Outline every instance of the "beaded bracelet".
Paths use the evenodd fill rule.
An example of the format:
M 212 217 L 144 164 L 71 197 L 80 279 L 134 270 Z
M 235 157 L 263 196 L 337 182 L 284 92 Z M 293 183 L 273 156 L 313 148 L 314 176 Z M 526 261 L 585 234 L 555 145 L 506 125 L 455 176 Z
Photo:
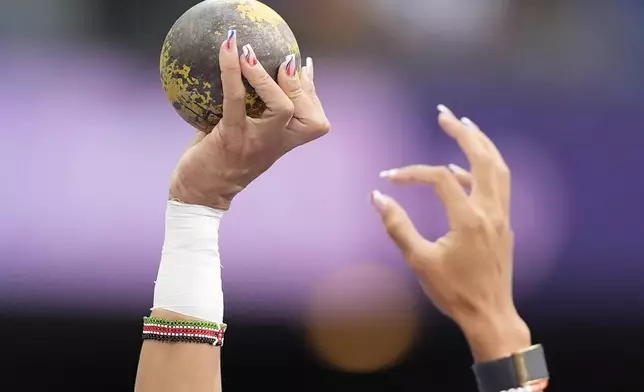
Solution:
M 218 346 L 222 346 L 227 325 L 203 321 L 173 320 L 166 320 L 158 318 L 148 317 L 144 317 L 142 339 L 145 340 L 152 340 L 168 342 L 200 343 Z

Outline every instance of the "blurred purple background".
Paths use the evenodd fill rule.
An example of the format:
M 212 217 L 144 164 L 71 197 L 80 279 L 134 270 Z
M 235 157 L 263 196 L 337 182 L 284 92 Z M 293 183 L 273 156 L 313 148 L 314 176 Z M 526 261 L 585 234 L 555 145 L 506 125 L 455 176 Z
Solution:
M 150 285 L 157 266 L 168 175 L 192 133 L 177 117 L 160 92 L 153 70 L 139 71 L 134 59 L 116 57 L 115 53 L 79 54 L 62 47 L 58 50 L 9 51 L 11 60 L 27 64 L 17 76 L 7 71 L 19 67 L 11 64 L 0 82 L 17 93 L 6 96 L 3 135 L 10 143 L 3 144 L 4 171 L 11 190 L 4 201 L 8 205 L 2 231 L 3 273 L 0 287 L 1 293 L 47 302 L 99 301 L 101 306 L 123 306 L 120 301 L 136 306 L 149 299 Z M 224 222 L 222 247 L 229 298 L 285 310 L 292 308 L 291 300 L 302 296 L 316 279 L 338 267 L 366 259 L 404 264 L 387 240 L 367 199 L 371 189 L 389 186 L 376 178 L 379 171 L 410 163 L 463 161 L 459 152 L 444 150 L 449 141 L 432 121 L 423 125 L 409 89 L 386 68 L 349 61 L 320 59 L 317 69 L 319 90 L 333 124 L 333 132 L 326 138 L 292 152 L 238 198 Z M 527 135 L 510 133 L 498 142 L 513 165 L 515 180 L 515 227 L 518 235 L 518 286 L 531 285 L 551 272 L 568 233 L 568 191 L 564 177 L 558 172 L 556 159 Z M 390 190 L 399 195 L 427 233 L 434 238 L 446 229 L 443 210 L 428 190 Z M 423 115 L 434 116 L 434 104 L 427 100 Z
M 349 306 L 357 312 L 382 303 L 382 294 L 397 288 L 425 304 L 399 253 L 390 243 L 367 199 L 370 191 L 377 188 L 401 200 L 426 236 L 438 237 L 446 230 L 445 213 L 430 189 L 395 187 L 378 179 L 378 171 L 414 163 L 468 165 L 455 144 L 436 126 L 436 105 L 442 103 L 477 122 L 499 146 L 513 172 L 513 223 L 517 236 L 516 299 L 546 325 L 561 326 L 581 319 L 600 324 L 609 316 L 628 319 L 644 310 L 644 250 L 642 246 L 644 185 L 638 173 L 644 165 L 644 124 L 643 120 L 644 8 L 637 0 L 606 2 L 559 1 L 447 0 L 309 1 L 266 1 L 286 18 L 298 37 L 303 55 L 315 57 L 317 88 L 334 128 L 327 137 L 290 153 L 237 198 L 223 222 L 221 243 L 227 315 L 249 325 L 275 319 L 297 326 L 311 309 L 325 309 L 320 317 L 343 317 L 333 309 Z M 150 304 L 163 235 L 163 218 L 169 175 L 194 131 L 177 116 L 164 97 L 158 78 L 158 51 L 169 25 L 195 2 L 34 0 L 0 4 L 0 178 L 2 182 L 0 225 L 0 314 L 29 316 L 60 311 L 79 316 L 105 311 L 130 317 L 144 314 Z M 334 297 L 325 307 L 310 298 L 324 284 L 353 298 L 346 304 Z M 383 287 L 382 274 L 351 284 L 366 261 L 376 271 L 389 270 L 396 285 Z M 408 311 L 437 320 L 428 308 Z M 623 324 L 640 326 L 641 320 Z

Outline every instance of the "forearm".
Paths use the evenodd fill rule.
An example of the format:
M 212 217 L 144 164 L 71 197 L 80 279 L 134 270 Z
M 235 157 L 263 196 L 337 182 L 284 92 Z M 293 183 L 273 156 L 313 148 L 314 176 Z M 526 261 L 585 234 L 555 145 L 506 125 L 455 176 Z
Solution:
M 223 295 L 221 281 L 221 270 L 218 246 L 218 229 L 222 212 L 211 208 L 169 201 L 166 213 L 166 232 L 162 256 L 155 287 L 154 304 L 150 318 L 146 322 L 135 390 L 139 392 L 209 392 L 221 390 L 220 364 L 220 346 L 223 342 Z
M 138 367 L 135 392 L 162 392 L 166 391 L 179 392 L 221 391 L 220 362 L 220 347 L 202 344 L 190 344 L 184 343 L 170 344 L 163 342 L 148 340 L 143 343 Z M 171 320 L 197 320 L 197 319 L 161 309 L 153 310 L 151 316 Z

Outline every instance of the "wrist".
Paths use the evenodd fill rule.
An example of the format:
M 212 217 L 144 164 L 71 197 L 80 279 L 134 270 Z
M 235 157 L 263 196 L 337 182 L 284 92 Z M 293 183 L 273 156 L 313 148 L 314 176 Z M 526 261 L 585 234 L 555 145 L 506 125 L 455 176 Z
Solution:
M 220 185 L 208 190 L 207 194 L 195 190 L 189 186 L 185 186 L 179 175 L 172 182 L 169 192 L 169 199 L 176 200 L 186 204 L 193 205 L 204 206 L 218 210 L 227 211 L 230 207 L 231 201 L 243 188 L 238 186 L 226 185 L 228 186 Z
M 522 318 L 516 312 L 516 310 L 505 312 L 492 312 L 460 321 L 459 324 L 470 346 L 475 362 L 486 362 L 506 357 L 525 349 L 531 346 L 532 342 L 530 329 Z
M 223 323 L 223 296 L 218 238 L 219 226 L 223 212 L 200 205 L 190 205 L 169 200 L 166 211 L 166 230 L 161 260 L 155 286 L 153 311 L 168 311 L 196 319 L 219 323 Z
M 172 201 L 177 201 L 189 205 L 202 206 L 212 208 L 217 210 L 226 211 L 230 208 L 231 201 L 234 196 L 227 197 L 218 195 L 210 195 L 207 197 L 198 193 L 182 190 L 178 187 L 171 187 L 169 194 L 169 199 Z

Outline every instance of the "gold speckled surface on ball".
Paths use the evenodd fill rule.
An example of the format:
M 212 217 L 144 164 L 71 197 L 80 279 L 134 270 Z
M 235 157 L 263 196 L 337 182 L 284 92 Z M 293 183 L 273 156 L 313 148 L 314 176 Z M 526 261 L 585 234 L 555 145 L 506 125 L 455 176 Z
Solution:
M 175 109 L 184 120 L 198 129 L 207 130 L 216 125 L 223 115 L 223 98 L 218 57 L 221 44 L 226 38 L 229 30 L 237 30 L 237 43 L 241 53 L 241 47 L 246 44 L 251 44 L 259 60 L 267 71 L 273 78 L 277 78 L 279 68 L 288 54 L 295 54 L 298 73 L 301 69 L 300 51 L 294 34 L 280 15 L 263 3 L 253 0 L 206 0 L 193 7 L 181 16 L 171 28 L 162 47 L 160 62 L 161 82 L 168 98 Z M 251 117 L 259 117 L 267 107 L 244 78 L 247 90 L 246 101 L 247 114 Z

